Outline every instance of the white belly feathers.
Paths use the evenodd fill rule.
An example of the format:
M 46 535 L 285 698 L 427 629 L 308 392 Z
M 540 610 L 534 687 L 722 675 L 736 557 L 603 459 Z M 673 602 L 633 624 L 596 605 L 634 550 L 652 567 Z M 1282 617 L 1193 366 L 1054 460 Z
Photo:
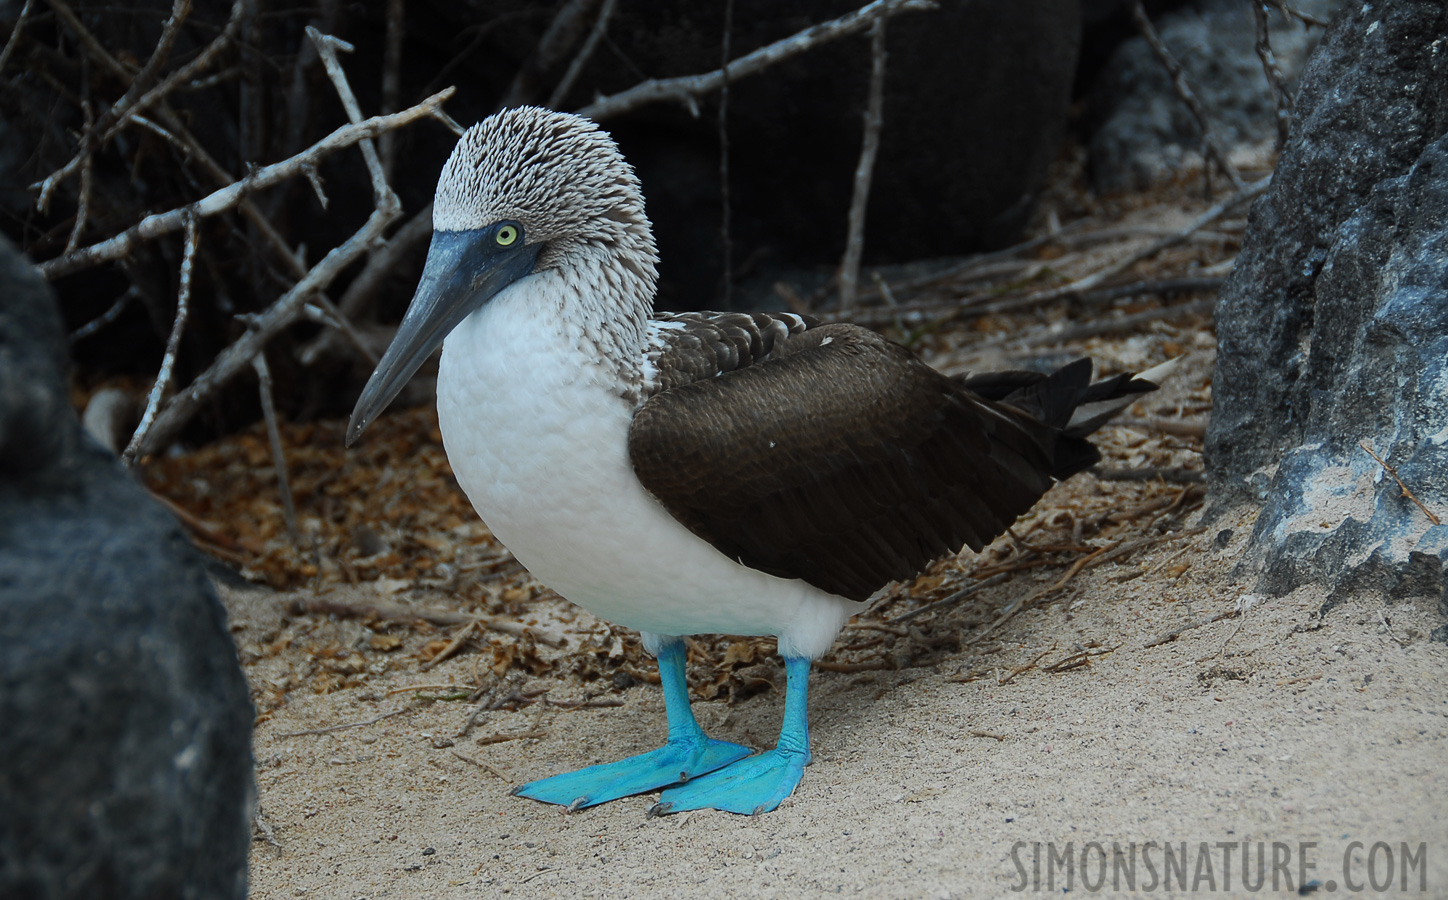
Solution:
M 581 330 L 559 321 L 558 309 L 535 294 L 543 279 L 527 278 L 508 288 L 455 329 L 445 342 L 438 381 L 438 412 L 445 448 L 459 483 L 492 532 L 542 582 L 566 598 L 608 621 L 654 634 L 732 633 L 778 635 L 781 653 L 814 658 L 824 653 L 857 605 L 796 580 L 785 580 L 738 565 L 681 525 L 638 483 L 628 457 L 627 436 L 633 409 L 600 359 L 586 358 Z

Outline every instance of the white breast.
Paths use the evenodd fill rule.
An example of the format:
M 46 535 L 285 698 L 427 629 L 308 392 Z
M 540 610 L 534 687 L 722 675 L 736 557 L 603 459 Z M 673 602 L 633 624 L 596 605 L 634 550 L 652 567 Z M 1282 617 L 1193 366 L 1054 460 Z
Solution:
M 638 484 L 627 455 L 627 434 L 634 407 L 621 397 L 616 372 L 602 360 L 573 317 L 559 314 L 562 280 L 547 270 L 512 285 L 463 322 L 445 341 L 438 382 L 438 410 L 444 445 L 459 483 L 490 529 L 537 578 L 561 595 L 608 621 L 655 634 L 731 633 L 779 636 L 781 653 L 813 658 L 823 653 L 857 605 L 796 580 L 784 580 L 741 566 L 683 527 Z

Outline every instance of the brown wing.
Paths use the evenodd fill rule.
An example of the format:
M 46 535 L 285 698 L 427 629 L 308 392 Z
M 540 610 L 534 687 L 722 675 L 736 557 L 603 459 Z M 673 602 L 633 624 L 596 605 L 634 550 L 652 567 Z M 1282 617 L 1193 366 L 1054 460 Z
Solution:
M 814 318 L 788 313 L 731 313 L 699 311 L 659 315 L 655 320 L 658 342 L 647 351 L 654 372 L 645 387 L 646 394 L 669 389 L 694 381 L 730 372 L 768 360 L 780 353 L 785 345 L 818 323 Z
M 1057 430 L 1017 410 L 975 398 L 895 344 L 854 325 L 826 325 L 795 334 L 766 361 L 655 393 L 637 412 L 630 433 L 630 456 L 641 483 L 682 523 L 731 558 L 780 577 L 799 578 L 832 593 L 862 601 L 891 581 L 910 578 L 935 558 L 968 545 L 978 550 L 1029 509 L 1050 485 Z

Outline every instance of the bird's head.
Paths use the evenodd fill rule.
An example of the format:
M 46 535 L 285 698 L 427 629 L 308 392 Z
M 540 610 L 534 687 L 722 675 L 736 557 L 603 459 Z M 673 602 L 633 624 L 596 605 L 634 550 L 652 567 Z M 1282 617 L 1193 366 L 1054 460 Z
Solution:
M 421 281 L 397 334 L 363 390 L 349 424 L 346 441 L 349 447 L 457 325 L 509 286 L 536 273 L 588 264 L 611 266 L 651 295 L 656 279 L 657 254 L 638 179 L 609 135 L 588 119 L 534 107 L 520 107 L 493 115 L 464 132 L 442 171 L 434 199 L 434 233 Z

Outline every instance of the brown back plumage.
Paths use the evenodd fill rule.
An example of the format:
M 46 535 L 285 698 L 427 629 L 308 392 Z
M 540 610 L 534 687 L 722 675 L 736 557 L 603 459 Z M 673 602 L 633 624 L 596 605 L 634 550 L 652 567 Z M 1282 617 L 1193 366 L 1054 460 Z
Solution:
M 800 578 L 824 590 L 862 601 L 890 582 L 911 578 L 936 558 L 966 546 L 979 550 L 1030 508 L 1054 481 L 1099 459 L 1092 445 L 1065 431 L 1075 405 L 1103 394 L 1089 384 L 1090 361 L 1079 361 L 1048 377 L 1029 375 L 976 382 L 997 400 L 988 400 L 926 366 L 901 346 L 850 324 L 811 327 L 774 344 L 766 360 L 659 390 L 638 409 L 630 434 L 630 455 L 640 481 L 678 520 L 732 559 L 783 578 Z

